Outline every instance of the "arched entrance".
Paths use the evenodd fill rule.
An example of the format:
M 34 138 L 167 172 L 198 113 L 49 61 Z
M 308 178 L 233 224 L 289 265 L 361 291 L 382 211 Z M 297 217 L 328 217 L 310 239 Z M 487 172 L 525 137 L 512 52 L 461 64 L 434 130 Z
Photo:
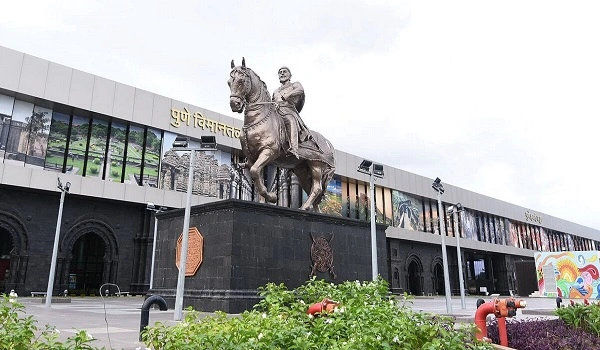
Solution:
M 72 258 L 69 271 L 68 289 L 79 291 L 86 294 L 97 293 L 100 286 L 104 283 L 103 278 L 104 267 L 105 245 L 101 237 L 94 233 L 90 232 L 83 235 L 75 241 L 71 254 Z
M 117 277 L 119 253 L 115 233 L 108 219 L 99 213 L 91 213 L 80 217 L 69 231 L 65 234 L 65 238 L 61 241 L 61 251 L 64 255 L 58 260 L 61 267 L 58 275 L 61 279 L 55 283 L 55 292 L 62 291 L 66 289 L 75 293 L 97 293 L 100 286 L 105 283 L 116 283 Z
M 422 295 L 421 280 L 421 275 L 418 263 L 416 261 L 412 261 L 408 267 L 408 278 L 409 290 L 410 294 L 415 295 Z
M 6 284 L 8 280 L 10 271 L 10 263 L 11 259 L 10 254 L 14 247 L 13 241 L 11 236 L 9 232 L 4 228 L 0 227 L 0 291 L 6 291 Z
M 0 279 L 3 279 L 0 283 L 0 292 L 6 293 L 13 289 L 19 294 L 23 294 L 28 263 L 28 236 L 26 227 L 21 219 L 19 214 L 12 209 L 4 207 L 0 209 Z
M 417 255 L 412 254 L 407 258 L 406 267 L 406 280 L 408 293 L 414 295 L 420 296 L 423 295 L 423 276 L 422 278 L 423 267 L 421 262 Z
M 433 268 L 433 288 L 437 295 L 445 295 L 444 277 L 443 266 L 441 262 L 435 262 Z

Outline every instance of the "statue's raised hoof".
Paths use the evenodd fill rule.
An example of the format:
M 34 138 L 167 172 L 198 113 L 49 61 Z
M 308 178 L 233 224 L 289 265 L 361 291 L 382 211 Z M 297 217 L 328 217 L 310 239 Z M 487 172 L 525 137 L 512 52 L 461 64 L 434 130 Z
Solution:
M 272 193 L 273 192 L 268 192 L 265 197 L 266 200 L 271 203 L 275 203 L 277 202 L 277 198 L 276 194 Z

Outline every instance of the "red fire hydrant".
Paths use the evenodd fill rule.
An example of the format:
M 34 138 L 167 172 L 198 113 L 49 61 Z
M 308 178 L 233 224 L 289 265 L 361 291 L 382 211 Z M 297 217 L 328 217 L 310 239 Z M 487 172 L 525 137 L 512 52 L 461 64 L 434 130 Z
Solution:
M 333 310 L 339 303 L 330 299 L 326 298 L 320 302 L 310 305 L 306 313 L 314 316 L 319 313 L 328 312 L 328 313 L 333 311 Z
M 478 308 L 475 315 L 475 323 L 480 331 L 477 335 L 477 339 L 483 339 L 487 340 L 487 334 L 486 317 L 490 314 L 494 314 L 498 321 L 498 326 L 500 341 L 500 345 L 504 346 L 508 346 L 508 340 L 506 328 L 506 317 L 512 317 L 516 316 L 516 310 L 519 308 L 526 308 L 526 301 L 522 300 L 517 300 L 511 297 L 512 298 L 500 299 L 496 298 L 489 302 L 481 304 Z

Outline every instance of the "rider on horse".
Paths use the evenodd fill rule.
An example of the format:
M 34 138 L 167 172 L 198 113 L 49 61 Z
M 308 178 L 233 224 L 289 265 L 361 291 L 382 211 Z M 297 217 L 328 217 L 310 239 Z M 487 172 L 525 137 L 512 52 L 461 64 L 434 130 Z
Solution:
M 291 71 L 285 66 L 278 70 L 279 79 L 281 86 L 274 91 L 272 100 L 277 103 L 279 115 L 283 118 L 288 134 L 289 147 L 287 153 L 299 158 L 298 149 L 298 144 L 313 138 L 309 130 L 304 123 L 299 114 L 303 107 L 305 99 L 304 90 L 300 82 L 291 82 Z

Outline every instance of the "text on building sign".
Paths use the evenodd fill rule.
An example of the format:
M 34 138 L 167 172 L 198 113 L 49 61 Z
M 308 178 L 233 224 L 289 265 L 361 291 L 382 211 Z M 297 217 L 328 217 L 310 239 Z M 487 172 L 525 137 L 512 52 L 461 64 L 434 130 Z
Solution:
M 191 122 L 195 128 L 209 129 L 212 133 L 222 132 L 223 135 L 234 138 L 239 138 L 241 133 L 241 129 L 206 118 L 199 112 L 196 112 L 192 115 L 185 107 L 184 110 L 171 109 L 171 119 L 172 117 L 171 125 L 174 127 L 180 127 L 181 123 L 184 123 L 189 126 Z

